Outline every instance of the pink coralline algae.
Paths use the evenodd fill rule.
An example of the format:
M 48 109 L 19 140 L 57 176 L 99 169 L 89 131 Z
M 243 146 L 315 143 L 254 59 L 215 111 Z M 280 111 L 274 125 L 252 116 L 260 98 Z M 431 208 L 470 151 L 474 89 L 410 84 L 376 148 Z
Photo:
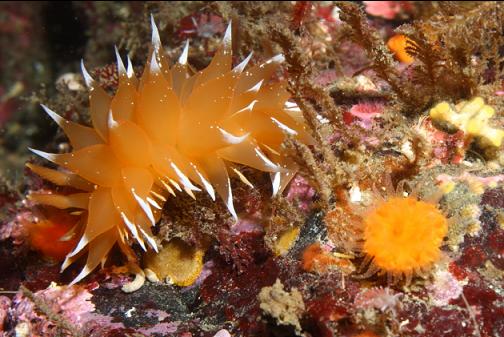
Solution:
M 223 329 L 218 331 L 217 332 L 213 337 L 231 337 L 231 335 L 227 330 Z
M 83 317 L 94 310 L 95 306 L 90 300 L 92 296 L 85 288 L 74 286 L 51 286 L 48 288 L 34 293 L 34 298 L 45 306 L 45 311 L 49 310 L 53 315 L 59 315 L 63 319 L 77 328 L 83 327 L 86 321 Z M 41 308 L 38 308 L 35 303 L 20 293 L 18 293 L 12 301 L 12 306 L 9 310 L 8 319 L 13 326 L 25 325 L 29 328 L 30 336 L 48 336 L 53 334 L 56 328 L 55 323 L 42 314 L 40 314 Z
M 160 323 L 155 325 L 155 326 L 148 328 L 144 328 L 138 329 L 138 333 L 139 332 L 147 336 L 149 336 L 153 334 L 160 334 L 164 335 L 171 334 L 176 332 L 179 324 L 176 322 L 173 322 L 169 323 Z
M 259 233 L 263 232 L 263 228 L 262 227 L 257 221 L 249 219 L 244 218 L 240 218 L 236 223 L 231 226 L 230 230 L 232 234 L 237 235 L 235 234 L 246 233 L 251 233 L 255 232 Z
M 435 274 L 434 282 L 427 287 L 431 299 L 434 305 L 441 306 L 448 305 L 451 300 L 455 300 L 462 294 L 463 288 L 459 281 L 457 281 L 451 273 L 447 271 L 440 271 Z
M 327 69 L 329 70 L 324 70 L 322 71 L 315 77 L 314 82 L 319 85 L 323 86 L 327 86 L 328 85 L 335 81 L 338 77 L 338 75 L 336 71 L 332 69 Z
M 411 11 L 413 7 L 410 1 L 362 1 L 365 5 L 365 11 L 369 14 L 375 16 L 380 17 L 391 20 L 397 18 L 401 14 L 405 12 Z
M 315 195 L 315 191 L 313 187 L 309 183 L 306 179 L 299 175 L 296 175 L 295 177 L 289 185 L 286 198 L 290 201 L 295 201 L 299 204 L 300 209 L 306 212 L 310 210 L 312 201 Z
M 440 162 L 444 164 L 460 164 L 464 158 L 467 149 L 469 144 L 463 132 L 459 130 L 453 134 L 449 134 L 439 130 L 434 127 L 430 118 L 426 118 L 421 121 L 417 127 L 418 132 L 424 135 L 425 139 L 430 142 L 433 156 L 435 159 L 432 164 L 436 164 L 436 162 Z
M 374 119 L 382 114 L 384 107 L 383 103 L 373 102 L 363 102 L 353 105 L 350 110 L 344 113 L 344 121 L 348 124 L 355 123 L 365 129 L 372 129 Z
M 504 175 L 502 174 L 493 176 L 483 177 L 476 176 L 468 172 L 465 172 L 459 176 L 451 176 L 447 174 L 440 174 L 436 179 L 439 183 L 458 182 L 464 182 L 470 185 L 479 184 L 483 187 L 490 186 L 490 187 L 495 186 L 500 183 L 504 181 Z
M 0 227 L 0 241 L 11 239 L 14 245 L 19 245 L 23 244 L 26 240 L 28 236 L 28 231 L 27 224 L 35 221 L 32 213 L 27 211 L 21 211 L 11 219 L 6 221 L 7 222 Z

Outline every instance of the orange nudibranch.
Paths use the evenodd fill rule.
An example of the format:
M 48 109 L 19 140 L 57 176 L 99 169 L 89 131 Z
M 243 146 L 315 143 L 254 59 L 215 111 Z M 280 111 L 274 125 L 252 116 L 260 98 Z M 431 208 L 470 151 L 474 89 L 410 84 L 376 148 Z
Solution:
M 216 193 L 223 200 L 231 214 L 237 218 L 233 203 L 229 173 L 237 170 L 232 164 L 242 164 L 271 174 L 274 193 L 281 192 L 297 170 L 295 163 L 282 153 L 281 145 L 287 134 L 307 144 L 312 142 L 305 125 L 301 111 L 295 103 L 290 103 L 285 81 L 275 82 L 269 81 L 284 59 L 283 55 L 278 55 L 263 63 L 246 68 L 252 54 L 233 68 L 231 50 L 231 24 L 227 29 L 223 39 L 223 45 L 206 68 L 193 74 L 187 65 L 188 43 L 177 62 L 172 66 L 163 51 L 157 27 L 152 18 L 152 45 L 142 78 L 136 79 L 130 59 L 125 67 L 116 48 L 119 83 L 116 93 L 112 98 L 90 75 L 82 64 L 83 77 L 90 92 L 91 128 L 66 120 L 45 106 L 44 110 L 65 132 L 73 148 L 71 153 L 54 154 L 33 150 L 38 155 L 64 168 L 65 172 L 32 165 L 33 171 L 53 183 L 78 189 L 81 192 L 68 195 L 48 195 L 34 194 L 30 197 L 36 202 L 64 209 L 81 209 L 86 219 L 78 232 L 81 236 L 79 242 L 63 263 L 63 269 L 74 262 L 87 251 L 87 261 L 85 267 L 72 283 L 78 282 L 104 261 L 116 241 L 123 250 L 128 250 L 127 241 L 130 236 L 145 250 L 148 245 L 157 251 L 157 244 L 151 231 L 160 216 L 166 197 L 184 191 L 194 197 L 194 192 L 205 190 L 214 201 Z

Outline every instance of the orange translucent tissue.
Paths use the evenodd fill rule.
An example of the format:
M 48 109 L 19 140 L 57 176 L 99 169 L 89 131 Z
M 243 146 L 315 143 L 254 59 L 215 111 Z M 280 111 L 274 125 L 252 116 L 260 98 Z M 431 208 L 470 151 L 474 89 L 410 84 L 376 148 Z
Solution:
M 187 64 L 188 43 L 177 62 L 172 66 L 163 52 L 157 28 L 152 20 L 153 35 L 151 52 L 141 79 L 136 78 L 129 58 L 126 68 L 117 52 L 119 85 L 114 97 L 109 96 L 88 73 L 82 64 L 83 75 L 90 92 L 90 110 L 92 126 L 84 126 L 64 119 L 47 107 L 42 107 L 65 132 L 72 146 L 72 153 L 53 154 L 31 150 L 66 170 L 55 170 L 32 165 L 32 170 L 55 184 L 74 187 L 81 192 L 68 195 L 46 194 L 32 194 L 30 198 L 36 202 L 64 209 L 82 209 L 85 220 L 75 233 L 81 233 L 80 240 L 63 264 L 63 270 L 87 251 L 87 261 L 84 268 L 72 283 L 78 282 L 103 261 L 116 242 L 126 251 L 128 237 L 134 238 L 145 251 L 148 246 L 157 251 L 157 245 L 150 230 L 158 220 L 167 196 L 183 190 L 195 198 L 194 192 L 204 190 L 215 200 L 216 193 L 225 203 L 230 213 L 236 218 L 228 172 L 236 172 L 231 163 L 243 164 L 271 174 L 274 193 L 282 191 L 296 170 L 295 164 L 282 154 L 281 144 L 288 133 L 306 144 L 312 140 L 305 130 L 302 114 L 296 104 L 287 101 L 289 97 L 285 82 L 269 82 L 284 58 L 281 54 L 264 63 L 245 69 L 252 55 L 233 68 L 231 50 L 231 25 L 226 31 L 222 46 L 206 69 L 192 75 Z
M 394 54 L 397 60 L 405 64 L 409 64 L 413 63 L 414 59 L 407 51 L 408 43 L 412 43 L 412 41 L 402 34 L 397 34 L 399 35 L 395 35 L 388 40 L 387 45 Z
M 363 252 L 367 255 L 364 264 L 371 263 L 367 273 L 371 275 L 377 272 L 386 273 L 389 279 L 394 281 L 406 277 L 407 283 L 411 281 L 412 276 L 425 273 L 432 265 L 440 259 L 443 240 L 447 233 L 448 227 L 448 220 L 440 210 L 432 203 L 419 200 L 415 197 L 406 197 L 394 196 L 383 202 L 365 216 L 364 221 L 365 226 Z

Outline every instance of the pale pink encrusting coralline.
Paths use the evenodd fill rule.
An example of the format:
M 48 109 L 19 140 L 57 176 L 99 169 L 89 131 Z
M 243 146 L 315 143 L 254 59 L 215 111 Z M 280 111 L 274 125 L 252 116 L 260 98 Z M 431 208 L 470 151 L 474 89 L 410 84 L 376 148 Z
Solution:
M 92 295 L 87 289 L 77 286 L 50 286 L 49 288 L 35 292 L 34 295 L 36 299 L 41 301 L 52 313 L 60 316 L 77 329 L 82 328 L 87 322 L 85 315 L 95 310 L 94 304 L 90 300 Z M 40 309 L 29 299 L 18 293 L 12 301 L 12 305 L 8 312 L 8 319 L 13 326 L 26 325 L 29 330 L 30 336 L 49 336 L 54 334 L 55 324 L 44 315 L 39 313 Z
M 306 179 L 299 175 L 296 175 L 290 184 L 288 188 L 287 194 L 286 198 L 290 201 L 296 201 L 301 209 L 305 212 L 309 210 L 312 202 L 315 195 L 315 190 L 309 183 Z
M 243 219 L 239 219 L 236 223 L 234 223 L 230 229 L 232 234 L 248 233 L 257 232 L 262 232 L 263 228 L 259 222 L 255 220 L 245 218 L 241 218 Z M 294 184 L 294 180 L 291 185 Z
M 364 102 L 353 105 L 350 109 L 345 115 L 345 121 L 349 124 L 353 122 L 365 129 L 369 129 L 373 126 L 373 122 L 376 117 L 380 116 L 383 112 L 384 105 L 382 103 L 372 102 Z
M 163 336 L 167 336 L 176 332 L 178 328 L 179 322 L 168 322 L 166 323 L 159 323 L 151 327 L 138 329 L 138 333 L 139 332 L 147 336 L 151 336 L 153 334 L 162 334 Z
M 450 301 L 458 298 L 462 294 L 463 290 L 463 286 L 454 277 L 450 272 L 446 271 L 440 271 L 435 274 L 434 282 L 426 287 L 429 291 L 429 295 L 434 305 L 439 306 L 443 306 L 448 305 Z
M 410 11 L 412 8 L 412 4 L 408 1 L 362 1 L 365 5 L 365 11 L 371 15 L 380 17 L 391 20 L 396 18 L 401 12 L 406 11 Z
M 445 183 L 457 181 L 458 182 L 465 182 L 469 184 L 473 184 L 478 183 L 483 184 L 481 185 L 491 187 L 496 187 L 500 183 L 504 181 L 504 174 L 497 175 L 493 176 L 483 177 L 475 176 L 468 172 L 464 172 L 459 176 L 453 176 L 446 174 L 442 174 L 438 175 L 436 179 L 438 183 Z
M 430 165 L 436 165 L 440 162 L 446 164 L 446 163 L 457 164 L 461 163 L 465 156 L 465 153 L 471 143 L 467 141 L 467 138 L 464 133 L 460 130 L 453 134 L 446 133 L 435 128 L 430 118 L 421 118 L 415 129 L 419 134 L 423 135 L 430 145 L 432 152 L 431 161 Z
M 214 336 L 215 337 L 231 337 L 231 335 L 226 329 L 222 329 L 218 331 Z
M 25 211 L 21 211 L 11 219 L 6 221 L 7 222 L 0 227 L 0 241 L 11 239 L 14 245 L 20 245 L 24 243 L 28 237 L 28 232 L 27 223 L 34 222 L 34 216 L 31 212 Z

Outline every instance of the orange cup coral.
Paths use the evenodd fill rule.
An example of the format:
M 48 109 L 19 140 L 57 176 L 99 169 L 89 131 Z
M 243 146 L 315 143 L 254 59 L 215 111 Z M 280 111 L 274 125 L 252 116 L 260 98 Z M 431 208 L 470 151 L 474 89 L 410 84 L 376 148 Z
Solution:
M 428 270 L 440 257 L 441 253 L 440 248 L 448 230 L 448 220 L 445 216 L 436 206 L 434 202 L 418 200 L 414 192 L 411 196 L 403 196 L 401 186 L 396 192 L 390 187 L 391 196 L 385 200 L 380 201 L 375 208 L 365 213 L 363 217 L 363 225 L 364 229 L 362 251 L 366 256 L 363 267 L 369 266 L 366 275 L 371 276 L 377 272 L 387 274 L 388 280 L 394 282 L 405 277 L 408 284 L 414 274 L 421 274 Z
M 390 176 L 386 176 L 382 182 L 385 189 L 385 196 L 374 187 L 370 200 L 372 204 L 368 207 L 349 202 L 344 195 L 340 195 L 342 202 L 338 207 L 328 213 L 325 218 L 330 238 L 343 250 L 350 253 L 356 253 L 365 258 L 361 264 L 358 277 L 363 278 L 370 277 L 376 274 L 381 275 L 386 275 L 388 283 L 394 283 L 405 278 L 408 284 L 414 275 L 424 275 L 441 257 L 441 248 L 449 226 L 453 219 L 447 218 L 437 206 L 438 201 L 442 195 L 442 191 L 436 192 L 432 195 L 419 199 L 415 188 L 407 195 L 403 189 L 404 181 L 394 188 Z
M 32 170 L 53 183 L 76 188 L 83 192 L 66 195 L 31 194 L 30 198 L 36 202 L 61 208 L 77 208 L 86 210 L 79 243 L 63 262 L 63 270 L 87 251 L 87 261 L 83 270 L 72 282 L 77 282 L 90 273 L 107 255 L 116 242 L 130 258 L 135 258 L 127 243 L 129 234 L 146 250 L 145 240 L 157 252 L 157 246 L 150 229 L 157 221 L 167 195 L 183 189 L 192 196 L 203 187 L 214 200 L 216 192 L 223 199 L 232 215 L 237 217 L 233 204 L 228 169 L 229 163 L 238 163 L 271 173 L 274 193 L 283 189 L 295 171 L 295 165 L 282 154 L 281 145 L 287 133 L 308 144 L 312 140 L 305 130 L 302 114 L 296 104 L 287 101 L 289 97 L 285 82 L 269 83 L 268 81 L 284 59 L 281 54 L 264 63 L 245 70 L 251 55 L 232 69 L 231 40 L 231 25 L 227 28 L 222 46 L 206 69 L 192 75 L 187 64 L 188 43 L 177 63 L 172 66 L 163 52 L 158 31 L 152 18 L 152 48 L 142 77 L 137 81 L 130 59 L 126 69 L 116 49 L 120 85 L 112 98 L 94 81 L 82 64 L 83 75 L 90 92 L 90 111 L 93 127 L 83 126 L 64 119 L 43 105 L 43 108 L 66 133 L 73 148 L 72 152 L 64 154 L 52 154 L 32 149 L 37 154 L 63 167 L 68 171 L 58 171 L 32 165 Z
M 395 276 L 410 276 L 429 267 L 440 258 L 440 247 L 447 232 L 447 220 L 441 212 L 432 204 L 409 197 L 400 198 L 394 197 L 386 201 L 366 216 L 364 220 L 365 226 L 363 252 L 372 257 L 373 268 L 377 268 Z

